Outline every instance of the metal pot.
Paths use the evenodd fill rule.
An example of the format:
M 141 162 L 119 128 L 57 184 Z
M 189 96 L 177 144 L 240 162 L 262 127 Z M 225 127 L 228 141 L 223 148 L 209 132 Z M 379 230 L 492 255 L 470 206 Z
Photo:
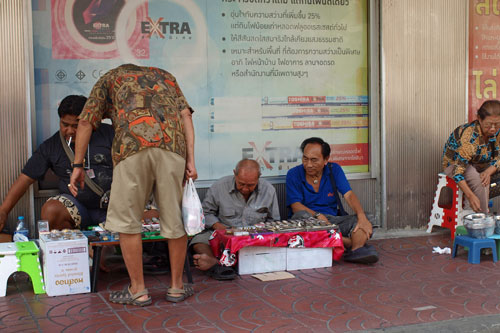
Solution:
M 500 215 L 495 215 L 497 216 L 494 216 L 495 223 L 495 227 L 494 232 L 496 234 L 500 234 Z
M 463 224 L 468 232 L 469 236 L 473 238 L 485 238 L 489 237 L 493 234 L 495 227 L 495 219 L 492 214 L 476 213 L 465 215 L 464 219 Z

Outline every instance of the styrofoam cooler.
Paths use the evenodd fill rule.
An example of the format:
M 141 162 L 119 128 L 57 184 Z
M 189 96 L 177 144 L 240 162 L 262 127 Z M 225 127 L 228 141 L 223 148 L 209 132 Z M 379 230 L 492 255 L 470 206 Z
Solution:
M 285 271 L 287 262 L 286 257 L 286 248 L 280 247 L 272 247 L 250 246 L 249 247 L 245 247 L 239 250 L 238 263 L 238 272 L 240 275 L 249 274 L 270 272 L 279 271 Z
M 286 269 L 288 271 L 293 270 L 308 269 L 326 267 L 332 267 L 332 248 L 287 248 L 287 253 L 286 262 L 287 260 Z
M 256 247 L 250 246 L 239 249 L 238 266 L 238 272 L 240 275 L 281 271 L 285 271 L 326 267 L 332 267 L 332 248 L 297 248 L 275 247 Z

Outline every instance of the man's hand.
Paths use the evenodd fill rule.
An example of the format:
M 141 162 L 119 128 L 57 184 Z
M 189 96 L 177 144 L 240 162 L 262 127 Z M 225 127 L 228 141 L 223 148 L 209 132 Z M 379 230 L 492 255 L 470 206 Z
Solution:
M 188 162 L 186 162 L 185 171 L 185 181 L 192 177 L 193 181 L 197 179 L 198 175 L 197 176 L 197 171 L 195 166 L 194 163 Z
M 223 224 L 219 222 L 217 222 L 213 224 L 212 227 L 213 230 L 223 230 L 228 228 Z
M 317 219 L 324 220 L 322 221 L 328 222 L 329 222 L 329 221 L 325 215 L 321 214 L 320 213 L 317 217 Z
M 370 239 L 373 231 L 372 226 L 372 225 L 368 219 L 367 220 L 366 215 L 361 215 L 363 216 L 358 216 L 358 219 L 357 224 L 353 231 L 353 233 L 357 231 L 358 230 L 362 230 L 366 235 L 368 239 Z
M 0 211 L 0 231 L 2 231 L 5 225 L 7 220 L 8 214 L 1 210 Z
M 85 188 L 84 187 L 85 175 L 85 170 L 82 168 L 74 168 L 70 179 L 69 189 L 73 196 L 77 197 L 78 191 L 77 184 L 79 184 L 81 189 Z
M 476 212 L 481 212 L 480 200 L 479 200 L 477 196 L 472 193 L 467 197 L 467 198 L 469 202 L 472 209 Z

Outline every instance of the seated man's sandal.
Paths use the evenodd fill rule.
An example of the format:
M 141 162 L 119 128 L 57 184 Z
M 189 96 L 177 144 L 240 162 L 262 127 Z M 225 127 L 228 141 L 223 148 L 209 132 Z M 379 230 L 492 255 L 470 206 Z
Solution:
M 206 272 L 207 275 L 217 280 L 221 281 L 226 280 L 230 280 L 234 279 L 238 276 L 237 275 L 233 267 L 222 266 L 220 263 L 217 263 L 208 270 Z

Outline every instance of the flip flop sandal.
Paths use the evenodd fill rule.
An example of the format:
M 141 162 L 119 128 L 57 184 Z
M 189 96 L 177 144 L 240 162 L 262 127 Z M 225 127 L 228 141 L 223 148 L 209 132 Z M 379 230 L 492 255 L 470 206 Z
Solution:
M 151 304 L 152 300 L 150 296 L 145 300 L 143 301 L 138 300 L 141 296 L 148 295 L 148 291 L 149 290 L 145 289 L 133 295 L 130 290 L 130 284 L 129 286 L 119 291 L 114 291 L 110 293 L 109 297 L 109 301 L 114 303 L 141 306 L 146 306 Z
M 183 289 L 171 288 L 170 287 L 167 291 L 166 300 L 170 302 L 174 302 L 175 303 L 183 301 L 194 294 L 194 290 L 192 286 L 187 284 L 183 284 Z M 172 296 L 175 294 L 182 294 L 178 296 Z
M 237 275 L 235 271 L 232 267 L 222 266 L 221 264 L 217 263 L 217 264 L 213 266 L 208 270 L 207 271 L 207 275 L 217 280 L 221 281 L 226 280 L 230 280 L 235 279 Z
M 348 251 L 345 252 L 343 257 L 344 261 L 355 263 L 366 264 L 372 264 L 377 262 L 379 258 L 377 252 L 372 248 L 364 246 L 353 251 L 352 250 Z

